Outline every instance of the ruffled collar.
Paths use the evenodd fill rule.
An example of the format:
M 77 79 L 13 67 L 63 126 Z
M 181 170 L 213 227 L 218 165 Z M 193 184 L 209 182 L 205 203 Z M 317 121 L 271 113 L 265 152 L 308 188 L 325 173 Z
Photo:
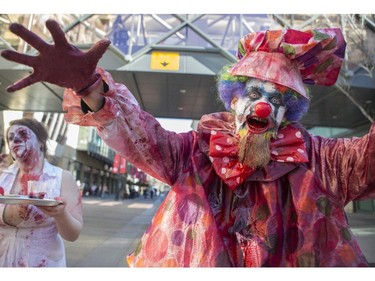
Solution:
M 234 136 L 235 132 L 235 115 L 228 112 L 219 112 L 202 116 L 197 128 L 199 139 L 199 147 L 202 152 L 209 157 L 210 144 L 212 131 L 218 132 Z M 285 163 L 270 161 L 266 168 L 258 169 L 250 176 L 245 179 L 244 182 L 251 181 L 273 181 L 281 177 L 297 167 L 304 164 L 298 163 Z M 298 123 L 292 123 L 287 126 L 291 126 L 297 129 L 301 134 L 301 136 L 305 142 L 307 151 L 309 150 L 308 140 L 309 136 L 308 132 Z

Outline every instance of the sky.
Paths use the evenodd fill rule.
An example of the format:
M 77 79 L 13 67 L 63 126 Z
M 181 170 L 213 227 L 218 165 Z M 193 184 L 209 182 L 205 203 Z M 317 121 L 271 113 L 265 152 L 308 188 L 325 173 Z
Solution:
M 177 133 L 187 132 L 192 130 L 191 123 L 192 125 L 192 120 L 184 119 L 177 119 L 161 118 L 157 118 L 157 119 L 163 128 L 167 130 L 176 132 Z

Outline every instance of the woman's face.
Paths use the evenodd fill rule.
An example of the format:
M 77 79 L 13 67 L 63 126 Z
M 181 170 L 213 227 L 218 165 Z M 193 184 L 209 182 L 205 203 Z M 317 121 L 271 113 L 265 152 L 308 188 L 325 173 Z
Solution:
M 37 138 L 35 134 L 32 130 L 25 126 L 19 125 L 14 125 L 9 128 L 8 134 L 8 143 L 11 155 L 13 156 L 13 158 L 20 161 L 29 162 L 33 159 L 30 158 L 33 157 L 40 151 L 40 146 Z

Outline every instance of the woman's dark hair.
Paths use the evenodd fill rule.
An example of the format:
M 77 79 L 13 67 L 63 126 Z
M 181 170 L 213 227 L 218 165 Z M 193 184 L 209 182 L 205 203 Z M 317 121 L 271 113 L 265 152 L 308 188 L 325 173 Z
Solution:
M 21 118 L 23 119 L 19 119 L 13 120 L 9 122 L 9 126 L 6 131 L 6 135 L 5 135 L 7 143 L 9 144 L 8 135 L 10 127 L 14 126 L 15 125 L 19 125 L 24 126 L 32 130 L 35 134 L 38 140 L 38 141 L 42 146 L 41 150 L 45 156 L 47 152 L 47 150 L 48 132 L 44 124 L 34 119 L 28 118 Z

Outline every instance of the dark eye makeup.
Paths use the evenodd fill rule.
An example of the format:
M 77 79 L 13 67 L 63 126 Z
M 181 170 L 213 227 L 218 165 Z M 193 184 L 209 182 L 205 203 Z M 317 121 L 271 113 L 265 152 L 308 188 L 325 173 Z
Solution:
M 254 100 L 255 99 L 259 99 L 261 96 L 261 94 L 257 91 L 254 89 L 253 88 L 249 94 L 249 97 Z
M 29 138 L 28 135 L 28 133 L 26 129 L 22 128 L 16 131 L 16 132 L 23 141 L 24 141 Z M 8 136 L 8 140 L 11 141 L 13 141 L 15 137 L 16 134 L 14 133 L 10 133 Z

